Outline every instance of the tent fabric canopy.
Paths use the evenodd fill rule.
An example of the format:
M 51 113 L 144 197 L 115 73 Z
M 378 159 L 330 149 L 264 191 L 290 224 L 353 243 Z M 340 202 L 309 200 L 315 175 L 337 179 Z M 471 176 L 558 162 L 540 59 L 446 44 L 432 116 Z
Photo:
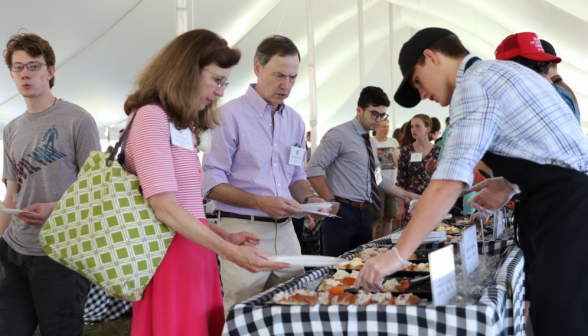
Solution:
M 4 0 L 0 6 L 0 26 L 3 50 L 9 37 L 23 28 L 48 40 L 55 50 L 57 59 L 56 83 L 53 91 L 56 96 L 81 106 L 92 114 L 101 130 L 112 125 L 118 130 L 126 118 L 122 107 L 127 95 L 131 92 L 135 75 L 151 57 L 175 36 L 175 0 L 107 0 L 92 2 L 68 0 L 54 1 L 31 0 L 27 2 Z M 418 30 L 432 26 L 445 27 L 456 33 L 468 49 L 483 59 L 494 59 L 494 50 L 505 37 L 513 33 L 529 31 L 552 43 L 562 60 L 558 67 L 561 75 L 575 92 L 581 109 L 588 104 L 588 89 L 582 85 L 588 81 L 588 45 L 580 41 L 582 32 L 588 31 L 588 2 L 580 0 L 363 0 L 366 84 L 382 87 L 391 99 L 402 78 L 397 63 L 398 53 L 403 43 Z M 297 0 L 187 0 L 189 29 L 206 28 L 224 37 L 230 45 L 242 49 L 241 63 L 233 69 L 223 102 L 244 94 L 248 84 L 257 81 L 253 71 L 253 54 L 258 44 L 267 36 L 277 34 L 288 36 L 297 44 L 302 56 L 298 79 L 286 103 L 298 111 L 309 126 L 309 91 L 307 61 L 306 2 Z M 312 0 L 316 65 L 318 130 L 318 139 L 330 128 L 353 118 L 360 90 L 357 0 Z M 13 84 L 8 68 L 4 65 L 0 70 L 0 131 L 9 121 L 26 111 L 26 105 Z M 416 113 L 424 113 L 443 121 L 448 115 L 448 109 L 427 100 L 411 110 L 395 105 L 388 110 L 389 115 L 396 111 L 396 127 L 407 121 Z M 582 125 L 588 128 L 588 115 L 582 114 Z

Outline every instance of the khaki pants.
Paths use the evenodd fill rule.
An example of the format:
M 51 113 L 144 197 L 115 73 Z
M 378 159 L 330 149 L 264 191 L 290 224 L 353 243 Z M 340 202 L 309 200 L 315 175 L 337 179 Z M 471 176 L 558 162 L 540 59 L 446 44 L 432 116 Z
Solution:
M 229 261 L 221 259 L 221 279 L 223 284 L 224 294 L 223 300 L 226 317 L 233 306 L 266 290 L 303 273 L 303 267 L 294 267 L 271 272 L 252 273 Z M 258 221 L 252 222 L 248 220 L 231 218 L 222 218 L 217 224 L 228 232 L 236 233 L 242 231 L 248 231 L 261 237 L 261 243 L 257 247 L 267 253 L 274 255 L 301 255 L 301 250 L 291 220 L 280 224 Z

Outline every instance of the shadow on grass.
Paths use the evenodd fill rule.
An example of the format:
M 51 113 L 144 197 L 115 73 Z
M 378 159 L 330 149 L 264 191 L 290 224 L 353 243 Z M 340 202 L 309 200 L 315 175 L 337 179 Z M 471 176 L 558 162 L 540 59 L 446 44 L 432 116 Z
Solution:
M 131 334 L 132 316 L 132 310 L 114 320 L 98 323 L 91 325 L 86 325 L 83 336 L 127 336 Z M 35 336 L 42 336 L 38 328 L 34 335 Z

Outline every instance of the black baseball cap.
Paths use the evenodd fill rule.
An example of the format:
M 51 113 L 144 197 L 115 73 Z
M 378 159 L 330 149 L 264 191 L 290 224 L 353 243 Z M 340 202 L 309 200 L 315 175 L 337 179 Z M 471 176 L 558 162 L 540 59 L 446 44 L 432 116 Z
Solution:
M 417 105 L 421 100 L 419 92 L 410 84 L 412 71 L 418 59 L 425 49 L 440 38 L 447 35 L 455 35 L 448 29 L 431 27 L 420 30 L 403 45 L 399 55 L 399 64 L 403 78 L 401 83 L 394 96 L 394 100 L 400 105 L 406 108 L 411 108 Z
M 552 44 L 547 41 L 540 39 L 541 44 L 543 49 L 544 49 L 544 52 L 553 56 L 557 56 L 556 52 Z

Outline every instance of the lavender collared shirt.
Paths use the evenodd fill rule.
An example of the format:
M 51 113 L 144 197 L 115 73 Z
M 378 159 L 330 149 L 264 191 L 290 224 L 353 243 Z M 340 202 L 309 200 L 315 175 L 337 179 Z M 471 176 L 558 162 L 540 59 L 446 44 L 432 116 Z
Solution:
M 202 188 L 203 197 L 207 198 L 211 189 L 220 184 L 225 183 L 252 194 L 264 196 L 281 196 L 293 200 L 289 188 L 296 181 L 306 179 L 306 175 L 302 167 L 288 164 L 291 147 L 299 144 L 305 152 L 305 125 L 300 115 L 290 107 L 283 105 L 274 115 L 275 125 L 272 125 L 271 107 L 255 90 L 255 84 L 250 84 L 245 95 L 230 101 L 222 106 L 223 124 L 211 130 L 212 144 L 211 151 L 203 156 L 204 182 Z M 235 207 L 215 200 L 214 212 L 219 211 L 232 212 L 237 214 L 270 217 L 266 213 L 260 210 Z

